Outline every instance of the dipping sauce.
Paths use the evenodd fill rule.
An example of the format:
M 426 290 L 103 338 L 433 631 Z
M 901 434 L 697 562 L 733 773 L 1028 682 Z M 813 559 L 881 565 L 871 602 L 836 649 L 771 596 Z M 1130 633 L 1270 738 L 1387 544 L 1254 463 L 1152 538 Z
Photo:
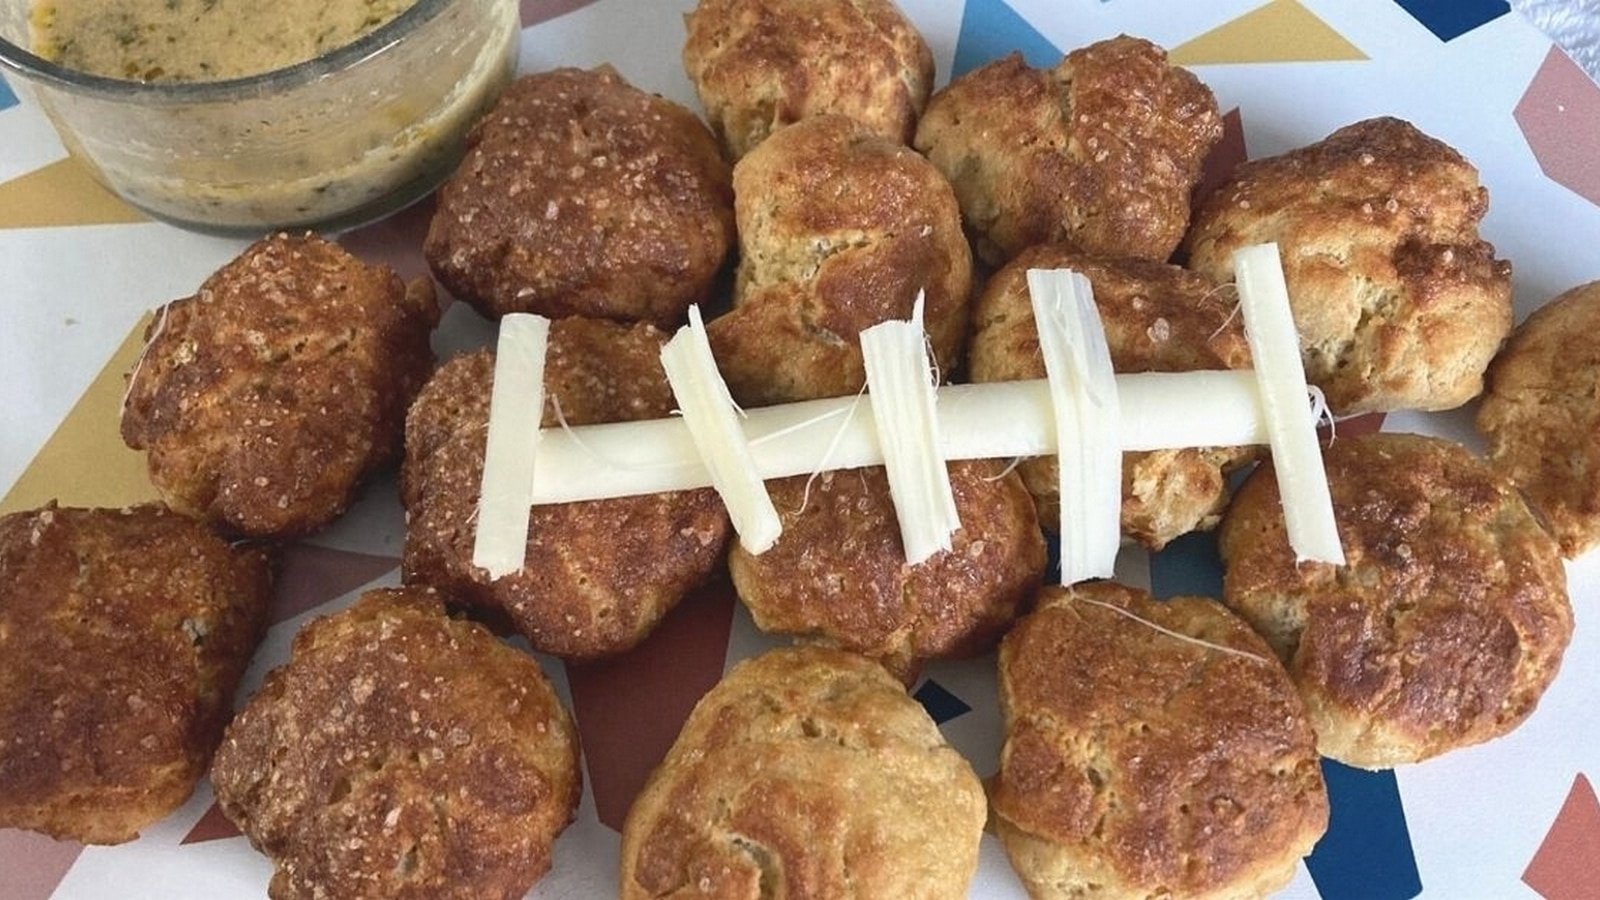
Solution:
M 212 81 L 250 76 L 304 62 L 345 45 L 388 22 L 414 4 L 415 0 L 38 0 L 31 15 L 33 52 L 64 67 L 107 77 L 152 82 Z

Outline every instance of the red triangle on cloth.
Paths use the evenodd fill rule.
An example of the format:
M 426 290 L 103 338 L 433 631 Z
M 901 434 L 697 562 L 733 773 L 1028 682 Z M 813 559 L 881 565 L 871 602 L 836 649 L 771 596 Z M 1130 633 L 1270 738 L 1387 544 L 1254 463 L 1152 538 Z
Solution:
M 333 549 L 306 543 L 291 544 L 283 550 L 278 578 L 268 619 L 269 625 L 276 625 L 344 595 L 396 569 L 400 563 L 400 559 Z
M 1600 802 L 1591 783 L 1583 774 L 1578 774 L 1549 831 L 1522 876 L 1523 881 L 1548 900 L 1591 900 L 1600 896 Z
M 241 833 L 224 814 L 217 803 L 213 803 L 180 842 L 181 845 L 200 843 L 240 836 Z

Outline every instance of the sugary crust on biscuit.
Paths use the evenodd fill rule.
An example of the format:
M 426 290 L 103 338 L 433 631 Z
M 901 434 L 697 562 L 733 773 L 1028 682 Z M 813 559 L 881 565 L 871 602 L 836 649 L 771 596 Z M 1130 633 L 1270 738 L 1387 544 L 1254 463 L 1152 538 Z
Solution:
M 926 329 L 942 372 L 950 372 L 957 362 L 966 327 L 971 279 L 971 260 L 955 199 L 940 173 L 915 152 L 841 116 L 823 116 L 787 126 L 738 163 L 734 179 L 741 256 L 732 311 L 709 323 L 710 337 L 720 368 L 736 400 L 753 406 L 856 393 L 865 380 L 859 332 L 884 320 L 909 318 L 918 290 L 926 291 Z
M 1033 69 L 1016 53 L 963 75 L 933 96 L 919 125 L 915 145 L 951 180 L 980 257 L 997 266 L 1034 244 L 1066 240 L 1089 252 L 1111 253 L 1165 261 L 1178 245 L 1188 223 L 1190 197 L 1205 157 L 1222 136 L 1222 122 L 1212 92 L 1188 71 L 1169 66 L 1165 51 L 1146 40 L 1121 35 L 1069 53 L 1055 69 Z
M 681 319 L 689 305 L 704 299 L 734 240 L 730 174 L 708 129 L 684 107 L 631 86 L 608 65 L 592 70 L 565 68 L 517 79 L 468 136 L 468 155 L 443 188 L 423 249 L 436 276 L 452 293 L 492 318 L 516 311 L 552 316 L 582 315 L 669 325 Z
M 345 612 L 315 620 L 296 635 L 290 662 L 274 671 L 229 728 L 211 775 L 223 810 L 277 867 L 268 891 L 273 900 L 324 898 L 519 899 L 550 867 L 551 844 L 574 816 L 581 789 L 576 730 L 535 660 L 499 643 L 482 625 L 446 618 L 440 598 L 430 590 L 371 591 Z
M 148 345 L 131 377 L 120 429 L 129 447 L 147 451 L 150 479 L 170 507 L 232 533 L 278 537 L 306 534 L 333 520 L 351 503 L 360 480 L 399 455 L 405 411 L 433 365 L 429 336 L 439 317 L 431 282 L 422 278 L 408 286 L 387 266 L 369 266 L 320 236 L 278 234 L 259 241 L 204 282 L 197 295 L 169 303 L 147 330 Z
M 1175 266 L 1134 259 L 1079 254 L 1068 244 L 1047 244 L 1028 249 L 990 278 L 975 306 L 968 372 L 974 382 L 1042 379 L 1046 374 L 1025 280 L 1029 268 L 1069 268 L 1082 272 L 1091 282 L 1116 371 L 1125 373 L 1247 368 L 1251 361 L 1231 287 L 1221 287 Z M 1196 448 L 1123 454 L 1123 533 L 1156 550 L 1182 534 L 1214 527 L 1229 497 L 1227 474 L 1255 457 L 1253 448 Z M 1058 468 L 1054 456 L 1024 461 L 1018 468 L 1037 503 L 1041 524 L 1054 532 L 1059 524 Z
M 1253 624 L 1284 660 L 1309 708 L 1322 753 L 1353 765 L 1377 768 L 1421 760 L 1507 733 L 1528 716 L 1555 675 L 1572 630 L 1572 615 L 1557 545 L 1539 525 L 1512 484 L 1463 448 L 1438 439 L 1398 433 L 1338 439 L 1324 456 L 1347 567 L 1310 563 L 1297 566 L 1284 529 L 1279 493 L 1269 465 L 1256 472 L 1237 494 L 1219 531 L 1227 603 Z
M 731 530 L 725 509 L 712 489 L 532 507 L 525 568 L 495 581 L 471 563 L 494 363 L 493 353 L 482 350 L 445 363 L 423 391 L 409 415 L 402 496 L 409 517 L 403 567 L 407 581 L 434 585 L 458 601 L 488 612 L 502 612 L 536 649 L 569 658 L 593 658 L 627 650 L 645 637 L 665 613 L 718 568 Z M 545 427 L 557 426 L 556 404 L 569 425 L 665 417 L 675 406 L 658 358 L 665 335 L 653 327 L 571 318 L 554 322 L 547 354 Z
M 982 788 L 967 762 L 945 742 L 931 719 L 885 670 L 862 657 L 834 649 L 803 647 L 776 650 L 738 665 L 696 705 L 672 749 L 650 778 L 630 812 L 622 836 L 622 897 L 626 900 L 672 897 L 715 897 L 964 898 L 975 870 L 986 808 Z
M 1518 486 L 1560 542 L 1563 554 L 1571 559 L 1600 544 L 1600 403 L 1600 340 L 1600 281 L 1572 289 L 1538 310 L 1521 325 L 1488 370 L 1486 390 L 1476 420 L 1492 464 Z
M 84 510 L 50 507 L 0 518 L 0 827 L 20 827 L 89 843 L 124 843 L 183 804 L 207 766 L 229 716 L 234 691 L 260 636 L 270 591 L 270 569 L 262 551 L 230 547 L 199 524 L 158 507 Z
M 998 684 L 1007 733 L 992 797 L 998 830 L 1015 867 L 1034 898 L 1260 897 L 1284 885 L 1327 825 L 1328 805 L 1310 726 L 1292 684 L 1263 641 L 1236 617 L 1210 599 L 1189 597 L 1156 602 L 1147 594 L 1108 581 L 1042 591 L 1038 610 L 1021 621 L 1001 645 Z M 1172 631 L 1247 654 L 1231 654 L 1176 638 L 1110 609 L 1108 605 Z
M 769 482 L 768 490 L 783 519 L 784 532 L 775 545 L 757 557 L 735 545 L 728 560 L 736 589 L 762 631 L 800 635 L 874 657 L 895 671 L 905 674 L 925 659 L 964 655 L 988 649 L 1031 598 L 1044 573 L 1047 552 L 1030 499 L 1016 474 L 1004 474 L 999 462 L 950 462 L 949 473 L 962 526 L 952 537 L 952 549 L 915 566 L 907 566 L 885 474 L 881 468 L 825 472 L 809 485 L 805 476 Z
M 1440 410 L 1458 406 L 1480 393 L 1483 371 L 1511 328 L 1510 263 L 1495 258 L 1493 246 L 1479 239 L 1478 226 L 1488 207 L 1488 193 L 1479 184 L 1476 170 L 1454 150 L 1397 118 L 1375 118 L 1344 127 L 1320 142 L 1282 155 L 1244 163 L 1204 205 L 1187 240 L 1190 267 L 1214 280 L 1232 280 L 1232 253 L 1245 245 L 1273 241 L 1279 244 L 1309 380 L 1323 389 L 1332 408 L 1341 414 L 1402 409 Z
M 926 104 L 934 80 L 933 56 L 919 33 L 890 0 L 702 0 L 686 18 L 688 37 L 682 54 L 685 68 L 729 157 L 737 161 L 777 129 L 804 118 L 827 114 L 844 114 L 889 139 L 910 144 L 917 117 Z

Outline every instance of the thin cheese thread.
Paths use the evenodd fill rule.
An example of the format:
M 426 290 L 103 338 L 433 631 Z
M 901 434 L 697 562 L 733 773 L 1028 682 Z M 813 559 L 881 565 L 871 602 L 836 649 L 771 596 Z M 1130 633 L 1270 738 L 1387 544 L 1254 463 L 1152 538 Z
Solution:
M 1075 602 L 1081 602 L 1106 609 L 1169 637 L 1205 648 L 1263 663 L 1270 660 L 1257 654 L 1218 644 L 1178 632 L 1141 617 L 1130 611 L 1109 603 L 1088 598 L 1075 593 L 1070 595 Z
M 136 361 L 129 373 L 119 409 L 119 423 L 126 416 L 128 402 L 131 396 L 135 382 L 150 350 L 164 332 L 172 302 L 168 302 L 161 307 L 160 314 L 156 326 L 144 344 Z

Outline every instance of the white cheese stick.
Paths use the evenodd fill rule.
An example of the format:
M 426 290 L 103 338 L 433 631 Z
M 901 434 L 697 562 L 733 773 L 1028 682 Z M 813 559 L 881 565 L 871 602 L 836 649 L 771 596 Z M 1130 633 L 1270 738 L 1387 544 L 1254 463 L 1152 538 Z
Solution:
M 550 322 L 542 316 L 510 313 L 501 320 L 490 400 L 490 416 L 474 534 L 473 564 L 486 570 L 493 580 L 522 569 L 525 559 L 531 505 L 534 501 L 535 461 L 544 401 L 543 377 Z
M 1300 351 L 1277 245 L 1272 243 L 1243 247 L 1232 257 L 1236 284 L 1269 434 L 1274 471 L 1282 501 L 1287 536 L 1299 562 L 1314 561 L 1343 565 L 1345 561 L 1315 428 Z

